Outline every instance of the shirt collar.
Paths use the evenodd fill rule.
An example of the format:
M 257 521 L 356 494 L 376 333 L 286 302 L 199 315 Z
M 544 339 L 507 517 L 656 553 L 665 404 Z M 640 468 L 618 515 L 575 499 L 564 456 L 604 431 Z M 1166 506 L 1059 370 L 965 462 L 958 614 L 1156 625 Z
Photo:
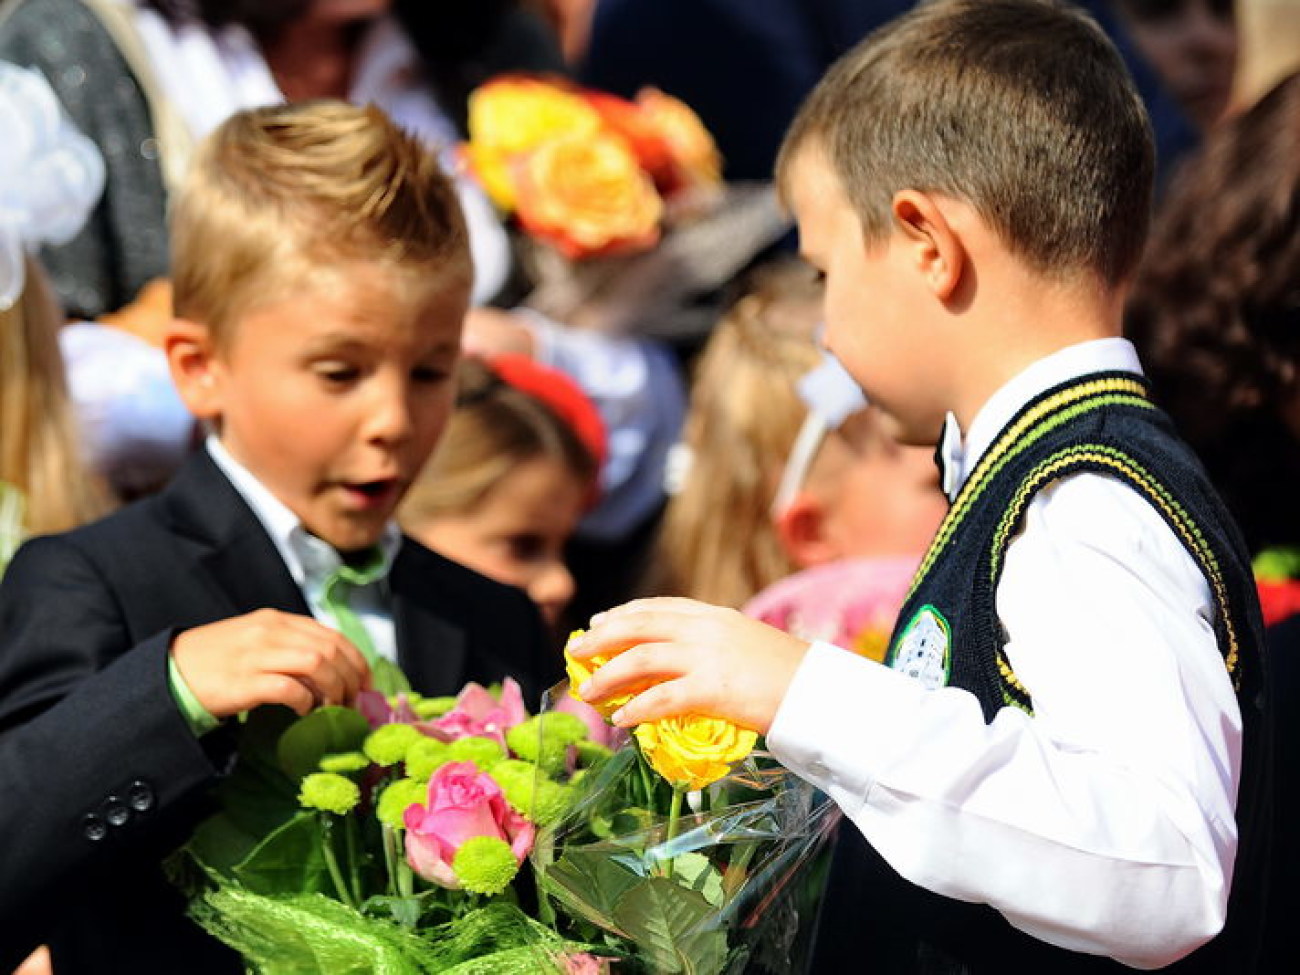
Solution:
M 954 414 L 948 413 L 936 455 L 941 474 L 943 490 L 952 501 L 994 440 L 1021 408 L 1041 392 L 1079 377 L 1102 371 L 1124 371 L 1142 375 L 1142 370 L 1135 349 L 1126 339 L 1116 337 L 1093 340 L 1066 347 L 1033 363 L 997 390 L 980 409 L 971 423 L 969 431 L 964 437 Z
M 270 537 L 296 584 L 301 588 L 323 584 L 323 580 L 342 564 L 341 556 L 333 546 L 308 532 L 298 517 L 245 467 L 233 457 L 216 436 L 208 435 L 205 444 L 207 451 L 260 521 Z M 390 522 L 385 527 L 377 544 L 383 561 L 380 578 L 386 577 L 401 545 L 401 531 L 395 523 Z

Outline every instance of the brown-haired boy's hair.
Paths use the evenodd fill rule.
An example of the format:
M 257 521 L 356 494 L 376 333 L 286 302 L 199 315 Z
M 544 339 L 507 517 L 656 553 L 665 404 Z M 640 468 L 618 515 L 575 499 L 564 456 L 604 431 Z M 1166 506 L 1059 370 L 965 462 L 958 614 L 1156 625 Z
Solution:
M 939 0 L 921 5 L 877 31 L 836 62 L 803 105 L 787 135 L 777 163 L 778 180 L 785 185 L 792 157 L 810 143 L 823 150 L 872 243 L 887 235 L 892 194 L 906 188 L 945 194 L 969 202 L 1010 249 L 1036 271 L 1049 274 L 1093 270 L 1111 287 L 1128 278 L 1140 257 L 1149 219 L 1154 150 L 1148 118 L 1115 48 L 1089 16 L 1058 0 Z
M 217 128 L 199 148 L 174 209 L 172 220 L 172 266 L 176 315 L 206 325 L 218 341 L 226 338 L 230 325 L 255 304 L 285 297 L 287 291 L 310 284 L 331 268 L 352 262 L 375 262 L 397 271 L 409 271 L 422 286 L 470 285 L 472 273 L 467 233 L 454 188 L 431 151 L 373 106 L 359 107 L 336 101 L 318 101 L 241 111 Z

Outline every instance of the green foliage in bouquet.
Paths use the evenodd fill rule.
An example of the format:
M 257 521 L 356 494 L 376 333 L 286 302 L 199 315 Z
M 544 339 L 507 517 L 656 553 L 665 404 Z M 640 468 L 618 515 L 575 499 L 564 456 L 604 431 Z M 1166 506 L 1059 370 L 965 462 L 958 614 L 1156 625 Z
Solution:
M 573 921 L 566 932 L 626 957 L 615 970 L 660 975 L 735 975 L 740 972 L 798 973 L 805 971 L 815 913 L 829 861 L 829 843 L 840 814 L 827 798 L 760 752 L 752 753 L 720 778 L 696 790 L 688 765 L 712 765 L 714 756 L 684 749 L 669 757 L 654 751 L 663 747 L 663 735 L 643 735 L 640 728 L 625 748 L 569 785 L 575 796 L 560 819 L 539 830 L 531 857 L 541 890 Z
M 567 713 L 528 717 L 517 685 L 508 680 L 497 694 L 471 684 L 455 699 L 424 699 L 408 693 L 390 699 L 367 691 L 356 708 L 324 707 L 301 718 L 284 709 L 257 709 L 245 718 L 236 770 L 219 788 L 220 812 L 204 822 L 169 864 L 173 880 L 191 896 L 191 915 L 208 931 L 240 952 L 251 970 L 266 973 L 452 973 L 462 975 L 581 971 L 584 946 L 562 935 L 553 915 L 536 920 L 536 891 L 521 875 L 539 825 L 561 819 L 570 802 L 572 774 L 592 768 L 610 754 L 589 740 L 586 725 Z

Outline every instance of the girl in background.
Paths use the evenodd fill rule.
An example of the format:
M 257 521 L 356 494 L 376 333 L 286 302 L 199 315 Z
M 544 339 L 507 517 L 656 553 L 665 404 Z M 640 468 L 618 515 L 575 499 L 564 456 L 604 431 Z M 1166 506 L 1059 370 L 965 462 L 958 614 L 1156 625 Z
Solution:
M 790 574 L 852 559 L 871 559 L 875 569 L 855 579 L 858 586 L 887 590 L 895 609 L 910 576 L 946 509 L 930 450 L 899 446 L 883 428 L 877 412 L 854 402 L 823 424 L 812 426 L 801 388 L 810 388 L 809 374 L 825 375 L 824 358 L 815 336 L 821 313 L 821 288 L 812 270 L 793 260 L 762 270 L 753 288 L 724 318 L 703 351 L 694 376 L 683 454 L 688 460 L 664 518 L 654 590 L 738 607 Z
M 78 230 L 103 186 L 103 164 L 93 146 L 63 116 L 51 88 L 39 74 L 0 61 L 0 126 L 6 133 L 8 150 L 0 154 L 0 536 L 0 572 L 22 537 L 65 530 L 100 515 L 106 509 L 105 496 L 83 460 L 59 346 L 62 315 L 40 265 L 27 254 L 42 242 L 65 240 Z
M 574 580 L 564 561 L 564 546 L 578 521 L 595 496 L 598 470 L 605 451 L 603 427 L 593 405 L 569 378 L 523 356 L 499 356 L 490 363 L 469 357 L 460 367 L 457 405 L 436 451 L 409 492 L 398 515 L 405 531 L 432 549 L 491 578 L 525 589 L 554 628 L 574 593 Z

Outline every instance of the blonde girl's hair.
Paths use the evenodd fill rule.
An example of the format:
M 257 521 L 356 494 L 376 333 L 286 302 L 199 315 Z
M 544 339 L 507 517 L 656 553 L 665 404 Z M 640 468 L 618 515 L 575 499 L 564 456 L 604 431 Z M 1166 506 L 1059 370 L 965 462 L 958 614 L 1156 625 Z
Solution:
M 820 319 L 821 289 L 811 268 L 792 260 L 762 270 L 750 291 L 727 312 L 710 338 L 695 367 L 684 439 L 692 460 L 681 490 L 670 499 L 664 516 L 650 588 L 735 607 L 796 568 L 783 551 L 769 513 L 778 480 L 807 409 L 797 394 L 796 381 L 822 360 L 814 335 Z
M 273 301 L 357 262 L 374 263 L 397 272 L 398 283 L 425 289 L 457 285 L 468 291 L 473 278 L 467 232 L 454 187 L 432 151 L 377 108 L 326 100 L 246 110 L 229 118 L 201 143 L 172 211 L 172 272 L 176 315 L 205 325 L 219 343 L 227 337 L 231 326 L 257 302 Z
M 24 530 L 31 536 L 66 530 L 98 517 L 108 509 L 107 492 L 83 460 L 58 341 L 61 316 L 42 269 L 28 258 L 24 290 L 13 306 L 0 312 L 0 479 L 19 489 L 25 497 Z
M 597 462 L 573 428 L 538 398 L 505 382 L 483 362 L 472 358 L 464 360 L 459 366 L 457 404 L 434 453 L 406 495 L 398 518 L 408 529 L 440 518 L 472 512 L 510 473 L 524 463 L 541 457 L 557 460 L 583 485 L 595 484 Z

